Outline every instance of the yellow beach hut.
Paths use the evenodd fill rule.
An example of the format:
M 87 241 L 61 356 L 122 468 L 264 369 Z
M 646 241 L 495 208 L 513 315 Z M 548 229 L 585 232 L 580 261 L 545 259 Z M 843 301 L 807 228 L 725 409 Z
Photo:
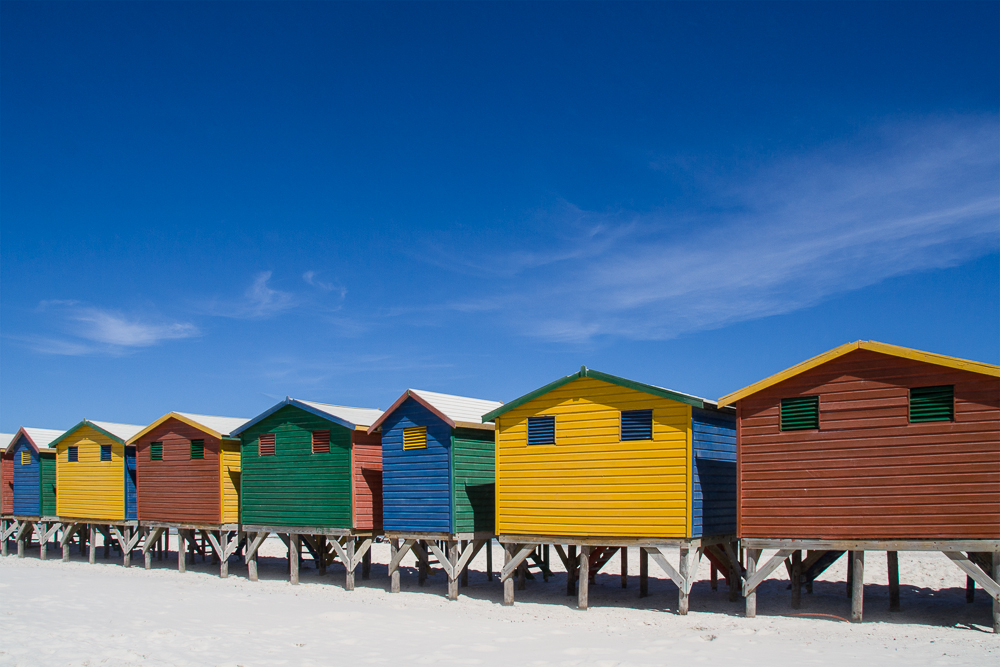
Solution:
M 83 420 L 51 443 L 50 447 L 56 449 L 56 480 L 59 491 L 56 503 L 57 514 L 63 525 L 63 559 L 68 561 L 70 540 L 77 531 L 90 543 L 89 559 L 92 564 L 95 559 L 95 536 L 98 532 L 103 535 L 106 555 L 110 544 L 115 541 L 122 550 L 125 565 L 129 565 L 131 552 L 140 536 L 136 511 L 136 463 L 134 446 L 126 446 L 126 442 L 145 427 L 137 425 Z
M 640 596 L 647 592 L 648 558 L 652 556 L 679 588 L 679 613 L 687 613 L 688 595 L 702 554 L 729 578 L 731 593 L 738 589 L 739 571 L 736 555 L 736 411 L 695 396 L 583 368 L 579 372 L 560 379 L 496 409 L 481 418 L 496 423 L 496 531 L 508 557 L 500 578 L 505 582 L 505 604 L 513 603 L 513 577 L 540 545 L 554 545 L 568 572 L 567 593 L 577 584 L 578 606 L 587 608 L 589 579 L 617 552 L 624 564 L 628 547 L 640 550 Z M 663 550 L 668 547 L 680 549 L 680 565 L 674 569 Z

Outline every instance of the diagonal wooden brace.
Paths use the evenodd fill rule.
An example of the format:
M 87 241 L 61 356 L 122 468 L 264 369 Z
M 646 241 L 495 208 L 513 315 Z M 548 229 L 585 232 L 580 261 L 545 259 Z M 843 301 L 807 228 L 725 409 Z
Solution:
M 578 565 L 575 558 L 571 563 L 561 545 L 555 544 L 554 546 L 557 553 L 567 572 L 573 572 Z
M 388 571 L 390 574 L 398 569 L 399 565 L 406 554 L 409 551 L 416 545 L 416 539 L 405 539 L 401 546 L 391 561 L 388 567 Z
M 355 552 L 354 561 L 352 565 L 352 569 L 356 568 L 362 562 L 364 555 L 368 552 L 372 545 L 372 539 L 366 538 L 358 545 Z
M 46 530 L 36 529 L 39 540 L 46 543 L 50 540 L 55 533 L 62 525 L 60 522 L 53 522 Z
M 266 531 L 257 532 L 253 540 L 248 542 L 246 557 L 248 559 L 254 556 L 263 542 L 269 537 L 270 533 Z
M 61 547 L 65 546 L 79 530 L 82 524 L 76 523 L 71 523 L 69 527 L 65 529 L 61 537 L 60 542 Z
M 1000 584 L 988 575 L 977 565 L 970 560 L 967 555 L 961 552 L 945 551 L 944 554 L 949 558 L 972 579 L 981 585 L 984 590 L 996 601 L 1000 602 Z
M 4 528 L 0 537 L 5 540 L 9 539 L 20 527 L 19 521 L 14 520 Z
M 737 577 L 736 581 L 741 582 L 745 580 L 745 574 L 740 564 L 739 559 L 731 542 L 726 542 L 724 545 L 724 549 L 730 563 L 730 572 L 735 573 Z
M 152 529 L 147 535 L 142 547 L 142 553 L 145 555 L 160 538 L 165 529 L 161 527 L 157 527 Z
M 753 591 L 761 583 L 791 555 L 796 550 L 790 549 L 781 549 L 763 566 L 757 570 L 751 578 L 745 581 L 743 588 L 743 595 L 746 596 Z
M 685 582 L 678 572 L 666 559 L 665 555 L 656 547 L 642 547 L 642 550 L 646 552 L 661 568 L 680 590 L 684 590 Z
M 344 545 L 339 539 L 328 540 L 328 542 L 334 549 L 337 555 L 346 568 L 350 570 L 352 565 L 344 547 Z
M 516 573 L 517 569 L 524 560 L 533 552 L 537 545 L 535 544 L 529 544 L 525 545 L 517 545 L 520 547 L 509 562 L 505 564 L 500 573 L 500 580 L 504 581 Z
M 34 531 L 34 524 L 27 521 L 25 521 L 20 523 L 15 539 L 19 541 L 24 539 L 26 532 L 27 534 L 31 528 L 32 534 Z
M 435 542 L 431 541 L 428 545 L 429 550 L 436 556 L 440 564 L 445 571 L 449 579 L 452 580 L 456 578 L 455 572 L 446 554 L 440 549 Z

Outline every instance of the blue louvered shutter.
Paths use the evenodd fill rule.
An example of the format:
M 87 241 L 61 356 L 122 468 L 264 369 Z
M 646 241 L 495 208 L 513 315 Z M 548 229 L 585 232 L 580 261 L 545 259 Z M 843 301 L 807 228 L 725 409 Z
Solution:
M 112 445 L 100 445 L 100 461 L 112 461 Z
M 652 440 L 652 409 L 641 410 L 621 411 L 620 439 L 623 441 L 632 440 Z
M 67 448 L 67 462 L 78 462 L 78 446 L 71 446 Z
M 555 444 L 555 416 L 536 416 L 534 417 L 529 417 L 527 427 L 528 433 L 527 440 L 529 445 L 550 444 Z

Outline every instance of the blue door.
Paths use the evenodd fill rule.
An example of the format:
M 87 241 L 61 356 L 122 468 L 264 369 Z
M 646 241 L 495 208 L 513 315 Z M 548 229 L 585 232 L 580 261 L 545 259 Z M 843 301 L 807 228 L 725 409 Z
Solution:
M 136 487 L 136 447 L 125 447 L 126 476 L 125 483 L 126 487 L 125 500 L 125 520 L 135 520 L 137 516 Z

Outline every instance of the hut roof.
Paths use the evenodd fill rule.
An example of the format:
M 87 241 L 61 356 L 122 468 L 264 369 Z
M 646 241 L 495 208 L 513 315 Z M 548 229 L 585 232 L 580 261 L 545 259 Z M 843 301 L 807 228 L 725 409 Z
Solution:
M 123 444 L 145 427 L 138 425 L 86 420 L 85 419 L 63 433 L 49 444 L 49 447 L 54 447 L 66 438 L 84 426 L 88 426 Z
M 572 381 L 582 378 L 587 377 L 669 399 L 701 408 L 710 407 L 716 407 L 714 402 L 692 395 L 656 386 L 630 380 L 590 369 L 583 366 L 579 372 L 564 377 L 520 397 L 482 416 L 484 422 L 493 420 L 497 417 L 510 410 L 520 406 Z
M 231 432 L 234 437 L 286 406 L 291 405 L 353 430 L 357 428 L 366 428 L 373 422 L 381 417 L 382 411 L 378 409 L 342 406 L 308 401 L 288 397 L 259 415 L 246 422 Z
M 37 452 L 42 448 L 47 448 L 55 440 L 65 432 L 58 430 L 28 427 L 21 427 L 16 435 L 11 437 L 10 443 L 15 442 L 20 434 L 24 434 L 30 447 Z
M 128 440 L 128 444 L 132 444 L 158 427 L 169 419 L 176 419 L 208 434 L 221 439 L 231 437 L 232 432 L 248 420 L 244 418 L 237 418 L 203 415 L 190 413 L 170 412 L 155 421 L 134 435 Z
M 406 400 L 412 398 L 425 407 L 453 428 L 457 426 L 482 429 L 484 422 L 490 420 L 483 420 L 483 415 L 503 405 L 503 402 L 445 394 L 423 390 L 407 389 L 379 419 L 370 426 L 368 433 L 374 432 L 388 416 Z
M 866 350 L 927 363 L 996 377 L 1000 377 L 1000 366 L 979 362 L 873 341 L 858 341 L 845 344 L 809 359 L 719 399 L 719 406 L 728 405 L 802 373 L 859 349 Z
M 16 434 L 0 433 L 0 452 L 5 451 L 8 445 L 13 441 Z

